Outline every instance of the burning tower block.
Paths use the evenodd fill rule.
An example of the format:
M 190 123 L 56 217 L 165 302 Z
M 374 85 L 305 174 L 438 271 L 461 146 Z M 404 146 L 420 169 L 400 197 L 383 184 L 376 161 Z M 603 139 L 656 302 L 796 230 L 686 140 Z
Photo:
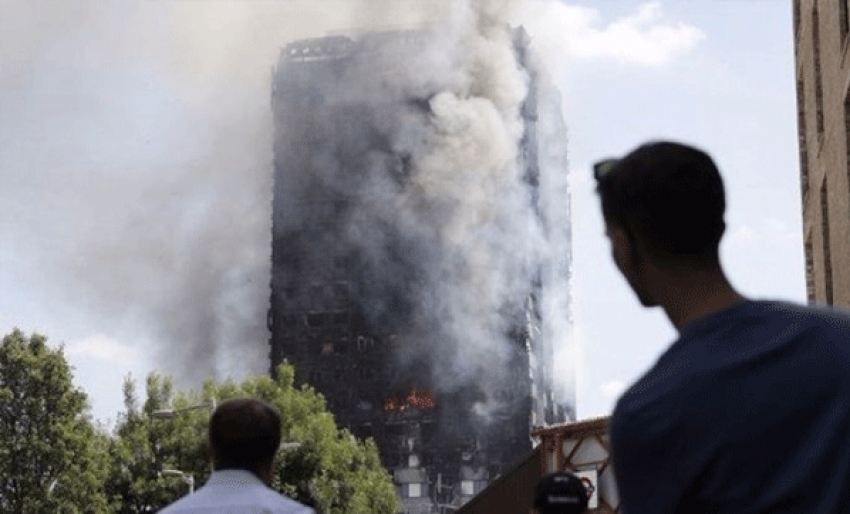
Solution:
M 285 359 L 296 364 L 297 379 L 322 391 L 338 421 L 360 437 L 373 437 L 395 479 L 407 513 L 457 508 L 530 453 L 532 427 L 571 418 L 573 401 L 555 396 L 552 368 L 554 337 L 545 323 L 546 305 L 566 305 L 552 300 L 555 290 L 569 291 L 569 253 L 553 254 L 569 242 L 569 227 L 552 222 L 546 205 L 568 210 L 567 195 L 550 202 L 541 193 L 541 183 L 566 183 L 561 114 L 546 123 L 562 150 L 541 152 L 538 77 L 530 63 L 525 32 L 496 26 L 487 36 L 457 38 L 428 31 L 373 33 L 354 38 L 336 36 L 292 42 L 283 50 L 273 75 L 272 99 L 275 127 L 271 307 L 269 313 L 272 368 Z

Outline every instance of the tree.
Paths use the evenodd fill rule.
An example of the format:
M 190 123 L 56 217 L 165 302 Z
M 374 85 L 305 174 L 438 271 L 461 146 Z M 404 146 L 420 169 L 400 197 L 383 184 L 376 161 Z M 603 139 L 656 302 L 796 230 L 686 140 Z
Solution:
M 87 395 L 72 384 L 72 373 L 61 348 L 53 349 L 47 346 L 45 337 L 35 334 L 27 337 L 18 329 L 3 337 L 0 347 L 0 511 L 25 514 L 47 512 L 70 513 L 101 513 L 108 510 L 102 482 L 106 471 L 105 448 L 109 445 L 106 436 L 95 428 L 88 414 Z
M 110 500 L 112 513 L 128 514 L 155 512 L 184 494 L 186 488 L 179 488 L 176 483 L 161 478 L 158 472 L 163 469 L 161 464 L 163 457 L 167 455 L 173 464 L 179 454 L 175 448 L 163 448 L 163 442 L 174 438 L 169 432 L 177 432 L 177 424 L 193 426 L 200 425 L 200 421 L 181 416 L 168 425 L 151 418 L 152 412 L 167 404 L 173 389 L 170 379 L 164 379 L 153 373 L 148 376 L 147 385 L 148 399 L 143 407 L 139 407 L 134 381 L 128 377 L 124 384 L 124 398 L 125 412 L 121 414 L 109 447 L 110 471 L 105 484 L 106 492 Z M 192 434 L 182 442 L 186 444 L 198 444 L 197 438 Z M 177 463 L 176 467 L 187 469 L 203 469 L 203 464 L 188 468 Z M 201 454 L 198 461 L 203 462 Z
M 321 514 L 394 514 L 398 508 L 397 495 L 390 476 L 381 463 L 374 441 L 359 441 L 349 431 L 338 427 L 322 396 L 310 387 L 294 387 L 294 370 L 291 365 L 283 364 L 277 370 L 276 377 L 263 376 L 250 378 L 240 383 L 229 381 L 222 383 L 206 382 L 201 391 L 176 391 L 169 378 L 151 374 L 147 381 L 147 401 L 140 408 L 132 380 L 125 382 L 125 412 L 120 417 L 111 451 L 114 472 L 107 484 L 107 490 L 119 513 L 128 514 L 154 511 L 187 493 L 187 486 L 179 478 L 158 476 L 157 470 L 174 469 L 191 475 L 199 485 L 208 477 L 210 470 L 204 447 L 210 409 L 184 410 L 170 419 L 154 419 L 151 415 L 159 409 L 181 410 L 215 400 L 219 401 L 239 397 L 256 397 L 274 405 L 282 412 L 284 441 L 300 443 L 298 447 L 282 446 L 275 464 L 274 488 L 300 501 L 312 505 Z

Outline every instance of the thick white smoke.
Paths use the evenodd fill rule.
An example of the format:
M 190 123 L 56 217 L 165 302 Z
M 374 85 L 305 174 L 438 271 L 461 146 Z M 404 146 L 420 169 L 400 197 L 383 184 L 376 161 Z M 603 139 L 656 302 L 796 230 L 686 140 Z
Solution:
M 391 381 L 416 383 L 423 363 L 434 375 L 430 382 L 444 392 L 468 390 L 481 399 L 476 411 L 490 418 L 506 405 L 510 413 L 522 412 L 529 381 L 521 344 L 526 302 L 540 280 L 539 312 L 565 319 L 540 326 L 533 360 L 552 363 L 551 343 L 569 323 L 569 206 L 566 185 L 565 137 L 557 99 L 541 69 L 519 41 L 523 37 L 512 25 L 514 2 L 460 2 L 445 20 L 414 36 L 386 35 L 381 45 L 363 37 L 351 58 L 334 65 L 312 65 L 299 56 L 281 63 L 276 101 L 280 114 L 278 199 L 286 214 L 276 221 L 285 248 L 315 266 L 292 266 L 280 275 L 280 289 L 301 290 L 286 296 L 298 303 L 317 296 L 307 281 L 323 282 L 322 261 L 355 251 L 361 258 L 359 306 L 366 311 L 371 331 L 393 338 L 400 369 Z M 347 224 L 347 230 L 313 237 L 306 245 L 297 237 L 287 240 L 285 236 L 322 223 L 334 228 Z M 313 55 L 310 48 L 343 43 L 323 40 L 290 49 L 293 56 Z M 326 204 L 340 200 L 346 213 L 327 225 Z M 539 385 L 552 382 L 544 364 Z M 538 181 L 551 190 L 542 192 L 530 184 Z M 341 74 L 338 80 L 324 78 L 333 73 Z
M 507 367 L 509 343 L 506 334 L 513 320 L 505 316 L 505 305 L 520 301 L 528 295 L 533 272 L 530 251 L 538 228 L 532 211 L 528 188 L 523 185 L 523 170 L 519 164 L 518 153 L 524 125 L 519 111 L 528 92 L 528 75 L 518 64 L 510 22 L 510 2 L 476 2 L 458 10 L 453 30 L 457 40 L 452 50 L 444 49 L 460 72 L 452 89 L 437 93 L 430 101 L 434 134 L 413 178 L 412 199 L 445 206 L 445 219 L 435 225 L 438 241 L 447 252 L 457 252 L 456 259 L 437 259 L 442 269 L 429 269 L 428 281 L 436 286 L 433 292 L 442 315 L 435 317 L 452 343 L 432 345 L 442 387 L 456 387 L 485 370 L 498 374 Z
M 450 388 L 482 370 L 502 368 L 506 358 L 504 332 L 512 320 L 502 310 L 526 292 L 536 262 L 568 262 L 568 203 L 564 155 L 541 153 L 540 205 L 550 223 L 541 226 L 531 210 L 517 155 L 523 126 L 520 110 L 529 88 L 528 73 L 518 66 L 511 29 L 520 0 L 380 1 L 88 2 L 50 3 L 0 0 L 0 142 L 0 203 L 12 214 L 0 222 L 0 239 L 18 259 L 37 259 L 44 302 L 74 303 L 99 329 L 135 341 L 154 341 L 157 362 L 167 370 L 193 381 L 207 376 L 262 371 L 268 369 L 267 318 L 271 232 L 272 113 L 269 105 L 271 67 L 286 42 L 333 33 L 357 33 L 396 28 L 429 28 L 438 36 L 424 52 L 429 68 L 401 69 L 394 85 L 397 94 L 427 93 L 429 134 L 425 144 L 416 128 L 424 122 L 395 122 L 411 131 L 398 133 L 395 142 L 416 155 L 417 170 L 407 190 L 388 199 L 384 184 L 374 183 L 361 194 L 389 201 L 350 223 L 366 239 L 384 237 L 368 227 L 376 221 L 394 224 L 400 233 L 423 233 L 454 255 L 425 270 L 430 287 L 420 300 L 431 301 L 443 327 L 430 326 L 437 320 L 427 317 L 414 327 L 423 333 L 437 329 L 457 343 L 434 352 Z M 567 270 L 556 265 L 545 273 L 544 319 L 567 319 L 568 296 L 551 294 L 567 284 Z M 548 104 L 540 106 L 541 141 L 554 148 L 563 146 L 546 139 L 546 122 L 557 132 Z M 553 338 L 568 328 L 556 325 L 542 327 Z M 422 223 L 423 211 L 440 219 L 440 223 Z

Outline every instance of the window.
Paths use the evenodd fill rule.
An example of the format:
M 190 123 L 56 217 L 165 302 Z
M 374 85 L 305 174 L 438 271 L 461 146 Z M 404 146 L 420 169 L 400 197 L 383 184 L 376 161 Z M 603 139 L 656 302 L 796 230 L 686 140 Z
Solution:
M 801 7 L 800 9 L 801 0 L 793 0 L 793 22 L 795 38 L 799 34 L 800 17 L 800 13 Z
M 333 290 L 332 292 L 334 301 L 337 305 L 342 306 L 346 306 L 349 301 L 349 287 L 347 282 L 338 282 L 333 285 Z
M 817 131 L 819 142 L 823 136 L 824 130 L 823 88 L 820 55 L 820 43 L 819 16 L 816 2 L 815 1 L 812 13 L 812 32 L 813 44 L 814 64 L 816 107 Z
M 805 109 L 805 83 L 800 77 L 797 81 L 798 127 L 798 138 L 800 157 L 801 191 L 803 198 L 805 198 L 809 187 L 808 160 L 808 154 Z M 848 113 L 847 108 L 845 105 L 845 117 Z M 847 129 L 850 130 L 850 125 Z M 850 144 L 850 139 L 847 140 Z
M 338 312 L 334 313 L 333 318 L 333 322 L 335 326 L 342 327 L 346 327 L 349 322 L 349 313 L 345 311 L 341 311 L 343 312 Z
M 847 171 L 848 184 L 850 184 L 850 91 L 848 91 L 845 97 L 844 109 L 845 129 L 846 160 L 845 164 Z
M 833 281 L 831 261 L 830 232 L 829 219 L 828 190 L 826 178 L 821 188 L 822 243 L 823 245 L 823 274 L 824 282 L 825 302 L 829 305 L 833 305 Z
M 319 328 L 323 326 L 325 321 L 325 313 L 320 313 L 313 312 L 311 313 L 307 313 L 305 317 L 305 323 L 308 328 Z
M 357 434 L 360 438 L 364 439 L 375 436 L 373 430 L 371 423 L 364 423 L 357 428 Z
M 309 286 L 309 304 L 312 308 L 317 309 L 321 309 L 324 305 L 324 295 L 323 286 L 319 284 L 316 284 Z
M 814 281 L 814 266 L 813 247 L 811 233 L 809 233 L 805 242 L 805 267 L 806 279 L 807 297 L 810 302 L 813 302 L 815 298 Z
M 474 481 L 470 480 L 461 480 L 461 494 L 466 496 L 470 496 L 475 494 Z
M 368 365 L 364 365 L 359 368 L 359 375 L 361 379 L 365 380 L 369 380 L 373 379 L 375 375 L 373 366 Z
M 422 496 L 422 488 L 420 483 L 409 483 L 408 486 L 408 497 L 413 498 L 418 498 Z
M 343 355 L 348 353 L 349 346 L 347 337 L 343 336 L 344 337 L 340 337 L 335 346 L 336 352 Z
M 357 336 L 356 344 L 357 344 L 358 351 L 362 352 L 366 351 L 374 346 L 374 341 L 371 337 L 361 336 Z

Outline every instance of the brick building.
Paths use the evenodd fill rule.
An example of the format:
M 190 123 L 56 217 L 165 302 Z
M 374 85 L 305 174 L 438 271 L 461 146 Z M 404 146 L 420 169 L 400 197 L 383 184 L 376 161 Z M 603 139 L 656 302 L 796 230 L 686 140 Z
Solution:
M 812 301 L 850 307 L 850 196 L 850 76 L 850 58 L 847 53 L 850 36 L 850 8 L 848 0 L 793 0 L 800 162 L 808 298 Z

